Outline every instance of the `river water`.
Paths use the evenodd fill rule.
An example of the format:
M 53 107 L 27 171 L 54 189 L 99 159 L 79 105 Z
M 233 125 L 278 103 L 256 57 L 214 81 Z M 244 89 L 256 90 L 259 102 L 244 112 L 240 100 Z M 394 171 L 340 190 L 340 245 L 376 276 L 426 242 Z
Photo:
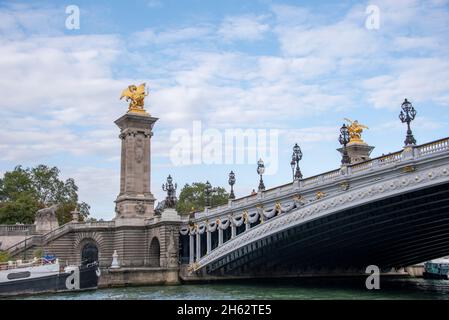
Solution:
M 170 286 L 156 286 L 103 289 L 78 293 L 53 294 L 23 297 L 19 299 L 71 300 L 111 300 L 118 299 L 183 300 L 193 299 L 197 300 L 236 299 L 240 300 L 245 299 L 357 299 L 369 300 L 380 299 L 449 299 L 449 280 L 428 280 L 416 278 L 405 278 L 385 279 L 381 278 L 379 290 L 368 290 L 365 286 L 365 279 L 314 279 L 266 281 L 261 280 L 229 283 L 193 284 Z

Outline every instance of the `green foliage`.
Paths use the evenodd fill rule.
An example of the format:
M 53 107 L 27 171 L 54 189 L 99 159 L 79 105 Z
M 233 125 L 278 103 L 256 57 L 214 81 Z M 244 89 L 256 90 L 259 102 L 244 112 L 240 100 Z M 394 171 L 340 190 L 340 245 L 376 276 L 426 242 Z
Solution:
M 10 259 L 11 258 L 8 252 L 6 251 L 4 251 L 0 250 L 0 263 L 8 262 Z
M 16 166 L 14 170 L 10 172 L 6 172 L 3 179 L 0 179 L 0 201 L 15 201 L 17 198 L 25 193 L 35 196 L 34 192 L 35 190 L 31 179 L 29 169 L 24 169 L 20 166 Z
M 40 248 L 36 249 L 33 253 L 33 257 L 40 258 L 42 257 L 44 252 L 42 248 Z
M 32 194 L 25 192 L 16 196 L 15 200 L 12 200 L 0 203 L 0 224 L 13 224 L 17 223 L 32 224 L 34 221 L 34 216 L 36 211 L 40 209 L 38 201 L 34 198 Z
M 193 207 L 195 211 L 204 209 L 206 203 L 205 194 L 205 183 L 196 182 L 191 184 L 193 185 L 186 184 L 181 191 L 179 196 L 178 201 L 176 208 L 180 214 L 187 214 L 191 212 Z M 217 206 L 228 203 L 229 195 L 224 188 L 220 187 L 213 187 L 211 191 L 211 206 Z
M 84 202 L 78 203 L 78 189 L 72 177 L 64 181 L 59 178 L 60 170 L 56 167 L 50 167 L 43 165 L 38 165 L 37 167 L 24 169 L 20 166 L 15 167 L 13 171 L 5 173 L 3 179 L 0 179 L 0 224 L 29 223 L 33 223 L 35 214 L 37 210 L 55 204 L 59 205 L 56 215 L 60 224 L 68 223 L 71 219 L 70 212 L 77 208 L 80 212 L 80 219 L 83 220 L 89 215 L 90 206 Z
M 76 208 L 79 212 L 79 219 L 80 221 L 84 221 L 89 215 L 90 206 L 86 203 L 85 202 L 77 203 L 73 201 L 70 201 L 66 202 L 61 202 L 59 205 L 58 209 L 56 211 L 56 215 L 58 219 L 59 224 L 64 224 L 70 222 L 72 219 L 71 212 L 75 210 Z

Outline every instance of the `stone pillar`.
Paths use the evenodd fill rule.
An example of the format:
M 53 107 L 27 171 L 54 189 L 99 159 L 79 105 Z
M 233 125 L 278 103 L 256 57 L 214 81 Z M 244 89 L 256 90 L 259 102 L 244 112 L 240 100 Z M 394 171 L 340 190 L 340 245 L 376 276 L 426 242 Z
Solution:
M 121 131 L 119 136 L 122 142 L 121 149 L 121 165 L 120 192 L 116 200 L 116 216 L 114 220 L 120 224 L 143 224 L 144 220 L 154 216 L 154 203 L 155 199 L 151 191 L 150 183 L 151 165 L 151 137 L 153 134 L 152 129 L 155 123 L 158 119 L 152 117 L 145 113 L 138 113 L 128 112 L 117 120 L 115 122 Z
M 194 241 L 194 237 L 191 233 L 189 236 L 189 262 L 190 264 L 194 263 L 194 257 L 195 253 L 194 249 L 195 244 Z
M 75 208 L 75 210 L 71 212 L 72 218 L 72 222 L 74 223 L 78 223 L 79 221 L 79 213 Z
M 223 230 L 220 228 L 218 228 L 218 246 L 221 246 L 223 243 Z
M 370 160 L 370 155 L 372 151 L 375 147 L 374 146 L 370 146 L 365 143 L 349 143 L 346 148 L 347 148 L 348 155 L 350 158 L 351 164 L 355 164 L 369 160 Z M 338 150 L 343 156 L 343 148 L 339 148 Z
M 198 232 L 196 235 L 196 261 L 199 261 L 201 257 L 201 236 Z
M 236 235 L 236 227 L 232 222 L 231 224 L 231 238 L 234 238 Z
M 211 250 L 211 232 L 209 231 L 207 231 L 207 255 Z
M 249 221 L 245 223 L 245 231 L 248 231 L 250 229 L 250 225 Z

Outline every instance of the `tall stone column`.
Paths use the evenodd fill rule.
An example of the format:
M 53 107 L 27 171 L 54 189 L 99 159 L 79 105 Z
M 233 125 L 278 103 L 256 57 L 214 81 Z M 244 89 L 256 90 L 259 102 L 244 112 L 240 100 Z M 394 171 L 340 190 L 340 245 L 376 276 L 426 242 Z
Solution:
M 194 263 L 195 253 L 195 248 L 194 237 L 191 233 L 189 236 L 189 262 L 190 264 Z
M 206 234 L 207 236 L 207 254 L 210 253 L 211 249 L 211 232 L 207 230 Z
M 223 231 L 222 229 L 218 227 L 218 246 L 221 246 L 223 243 Z
M 146 113 L 141 113 L 129 112 L 124 115 L 115 121 L 116 125 L 120 128 L 120 138 L 122 142 L 121 149 L 121 167 L 120 192 L 116 200 L 116 216 L 114 220 L 119 224 L 126 224 L 136 225 L 143 224 L 145 219 L 153 217 L 154 213 L 154 205 L 155 199 L 151 191 L 150 178 L 151 180 L 151 138 L 153 134 L 152 129 L 155 123 L 159 119 L 152 117 Z
M 200 260 L 201 256 L 201 235 L 198 233 L 196 233 L 196 261 L 198 262 Z

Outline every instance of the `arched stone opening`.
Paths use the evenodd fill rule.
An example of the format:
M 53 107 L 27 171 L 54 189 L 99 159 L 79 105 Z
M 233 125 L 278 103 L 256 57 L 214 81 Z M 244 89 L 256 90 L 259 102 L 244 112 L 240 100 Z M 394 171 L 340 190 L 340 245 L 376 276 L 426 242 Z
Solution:
M 149 266 L 152 267 L 160 267 L 160 245 L 159 240 L 155 237 L 151 240 L 149 248 Z
M 93 242 L 89 241 L 82 246 L 81 251 L 81 263 L 84 264 L 88 264 L 94 262 L 98 262 L 99 260 L 99 253 L 98 246 Z

